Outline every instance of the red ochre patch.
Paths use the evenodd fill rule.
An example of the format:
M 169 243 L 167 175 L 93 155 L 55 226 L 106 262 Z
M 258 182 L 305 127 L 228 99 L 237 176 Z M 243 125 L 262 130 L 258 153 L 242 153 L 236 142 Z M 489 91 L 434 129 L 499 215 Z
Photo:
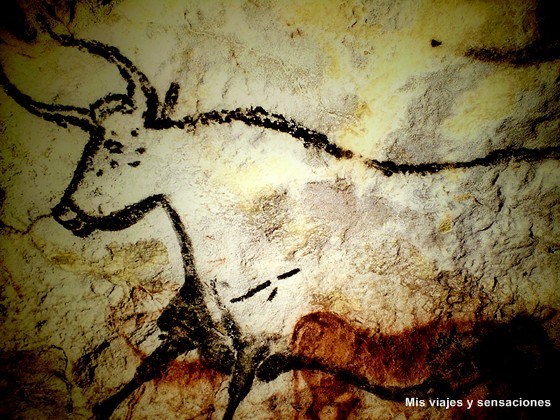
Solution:
M 301 317 L 294 330 L 291 345 L 293 354 L 314 368 L 294 371 L 296 411 L 305 418 L 320 418 L 327 413 L 329 418 L 346 419 L 363 405 L 356 387 L 342 380 L 336 373 L 343 373 L 342 377 L 357 377 L 364 383 L 384 387 L 404 388 L 421 385 L 426 381 L 443 384 L 440 396 L 437 389 L 430 398 L 446 398 L 445 393 L 451 392 L 457 399 L 517 398 L 524 394 L 531 398 L 545 398 L 546 388 L 542 388 L 542 379 L 558 366 L 553 362 L 556 354 L 543 330 L 539 329 L 538 321 L 527 317 L 519 317 L 508 323 L 443 321 L 413 327 L 394 334 L 380 334 L 352 323 L 338 315 L 327 312 L 317 312 Z M 447 413 L 452 416 L 465 414 L 465 408 L 456 407 Z M 406 407 L 402 400 L 402 410 L 409 412 L 414 407 Z M 475 407 L 469 414 L 481 414 Z
M 160 378 L 153 381 L 154 389 L 147 398 L 141 398 L 138 405 L 131 410 L 138 411 L 130 414 L 142 416 L 144 411 L 148 414 L 155 405 L 160 407 L 157 411 L 165 412 L 188 413 L 203 416 L 210 416 L 215 411 L 216 395 L 226 377 L 216 370 L 204 365 L 202 361 L 198 360 L 175 360 L 168 365 Z M 163 409 L 166 405 L 168 409 Z
M 193 386 L 193 384 L 206 384 L 212 387 L 218 387 L 225 378 L 225 376 L 216 370 L 204 365 L 198 358 L 197 360 L 187 361 L 173 360 L 166 368 L 162 377 L 156 380 L 156 385 L 165 384 L 176 386 Z

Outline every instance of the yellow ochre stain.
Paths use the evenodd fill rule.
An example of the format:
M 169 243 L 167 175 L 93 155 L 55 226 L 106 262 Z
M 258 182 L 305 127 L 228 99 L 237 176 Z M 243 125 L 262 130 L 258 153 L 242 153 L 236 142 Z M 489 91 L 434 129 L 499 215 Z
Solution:
M 306 27 L 306 35 L 312 38 L 325 57 L 325 78 L 334 80 L 339 85 L 349 84 L 355 86 L 359 104 L 351 120 L 337 131 L 337 144 L 368 157 L 377 157 L 390 133 L 406 125 L 407 111 L 424 86 L 418 77 L 444 69 L 447 65 L 473 62 L 464 55 L 472 48 L 522 48 L 535 38 L 536 25 L 532 6 L 520 0 L 510 1 L 485 1 L 457 2 L 446 0 L 407 2 L 396 7 L 389 2 L 373 5 L 349 2 L 308 0 L 297 2 L 280 2 L 282 6 L 281 15 L 290 26 Z M 493 121 L 506 117 L 516 103 L 519 90 L 525 81 L 505 70 L 490 76 L 472 91 L 465 92 L 454 108 L 454 116 L 442 127 L 448 135 L 472 138 L 481 132 L 475 126 L 476 121 Z M 438 39 L 442 44 L 437 49 L 431 46 L 431 39 Z
M 132 244 L 125 245 L 109 244 L 107 248 L 107 254 L 99 259 L 91 259 L 79 254 L 62 249 L 35 239 L 35 244 L 43 253 L 48 261 L 66 271 L 80 273 L 105 279 L 115 284 L 125 284 L 133 286 L 157 275 L 161 269 L 169 264 L 167 250 L 164 244 L 155 240 L 142 240 Z
M 453 226 L 453 222 L 451 216 L 449 215 L 445 215 L 441 221 L 438 227 L 438 231 L 441 233 L 447 233 L 451 231 Z

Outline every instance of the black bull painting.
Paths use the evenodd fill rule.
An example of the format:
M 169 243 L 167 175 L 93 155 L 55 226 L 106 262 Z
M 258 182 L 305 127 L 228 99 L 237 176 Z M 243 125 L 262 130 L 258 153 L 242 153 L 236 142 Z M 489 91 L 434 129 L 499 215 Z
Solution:
M 170 132 L 196 133 L 201 127 L 240 124 L 247 130 L 257 129 L 278 133 L 284 141 L 293 141 L 302 147 L 342 160 L 353 161 L 385 176 L 426 176 L 443 171 L 494 165 L 512 160 L 537 161 L 560 158 L 560 147 L 534 149 L 522 148 L 499 149 L 473 160 L 408 164 L 374 160 L 338 146 L 325 135 L 284 116 L 259 107 L 218 110 L 177 118 L 171 118 L 178 97 L 179 85 L 173 82 L 162 100 L 144 73 L 116 48 L 93 40 L 84 40 L 50 31 L 51 37 L 61 45 L 100 57 L 115 66 L 126 83 L 126 92 L 108 94 L 86 108 L 38 102 L 17 88 L 1 68 L 0 81 L 7 95 L 32 114 L 62 127 L 75 126 L 86 132 L 89 138 L 72 178 L 59 202 L 52 210 L 52 217 L 78 237 L 86 237 L 96 230 L 119 231 L 134 225 L 152 210 L 161 209 L 167 214 L 180 245 L 185 280 L 178 294 L 164 310 L 157 321 L 161 343 L 139 366 L 134 377 L 113 395 L 96 405 L 93 410 L 97 418 L 109 418 L 117 407 L 145 382 L 158 378 L 177 357 L 197 349 L 203 364 L 230 376 L 228 388 L 229 401 L 223 418 L 232 418 L 239 404 L 249 392 L 254 381 L 270 381 L 290 370 L 330 375 L 340 384 L 353 385 L 386 399 L 404 402 L 405 398 L 461 397 L 483 383 L 488 383 L 503 396 L 542 398 L 550 394 L 544 385 L 558 373 L 558 355 L 536 323 L 528 318 L 517 318 L 509 323 L 484 323 L 467 327 L 447 324 L 419 326 L 398 336 L 378 336 L 329 314 L 310 314 L 302 319 L 294 332 L 290 353 L 273 353 L 265 340 L 252 340 L 230 314 L 230 306 L 247 300 L 281 280 L 302 275 L 299 267 L 290 267 L 226 303 L 219 301 L 209 285 L 199 277 L 190 238 L 188 215 L 182 214 L 166 191 L 153 192 L 141 197 L 119 197 L 120 207 L 102 210 L 88 207 L 81 202 L 84 186 L 92 183 L 102 185 L 113 170 L 126 172 L 129 176 L 143 176 L 143 163 L 151 158 L 150 149 Z M 355 355 L 330 353 L 326 350 L 350 336 Z M 320 409 L 321 397 L 306 412 L 313 417 Z M 460 376 L 449 374 L 450 366 L 461 363 Z M 220 313 L 218 317 L 211 315 L 208 305 L 211 300 Z M 528 348 L 538 348 L 537 357 L 531 358 L 524 351 Z M 341 416 L 348 415 L 352 407 L 339 407 Z M 121 157 L 125 152 L 135 158 L 125 162 Z M 275 289 L 269 292 L 269 300 L 275 299 Z M 387 385 L 389 380 L 399 382 L 401 386 Z M 313 384 L 313 377 L 308 375 L 305 380 Z M 379 367 L 375 372 L 364 365 Z M 139 139 L 148 146 L 139 146 Z

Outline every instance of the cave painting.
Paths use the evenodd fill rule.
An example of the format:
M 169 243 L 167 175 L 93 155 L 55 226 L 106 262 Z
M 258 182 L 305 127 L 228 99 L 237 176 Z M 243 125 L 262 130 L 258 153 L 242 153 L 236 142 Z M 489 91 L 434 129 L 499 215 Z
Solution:
M 291 354 L 275 366 L 294 369 L 296 401 L 303 418 L 319 418 L 325 407 L 330 407 L 336 418 L 344 419 L 360 407 L 360 399 L 355 389 L 363 389 L 385 399 L 405 403 L 420 400 L 429 401 L 477 399 L 489 395 L 496 399 L 509 399 L 513 396 L 531 399 L 547 398 L 553 401 L 553 394 L 545 384 L 558 374 L 558 352 L 538 322 L 529 317 L 519 316 L 507 323 L 489 322 L 461 322 L 449 321 L 433 322 L 408 329 L 397 334 L 380 334 L 351 322 L 340 316 L 329 312 L 315 312 L 302 317 L 294 329 L 291 344 Z M 467 411 L 466 405 L 452 408 L 454 418 L 470 417 L 514 416 L 502 408 L 494 412 L 487 408 L 473 407 Z
M 298 370 L 296 384 L 306 383 L 311 400 L 301 403 L 306 414 L 316 418 L 322 407 L 333 402 L 328 397 L 345 396 L 335 409 L 343 419 L 360 404 L 351 387 L 357 387 L 386 399 L 402 402 L 406 398 L 459 396 L 470 392 L 482 383 L 503 383 L 522 372 L 513 383 L 519 386 L 538 383 L 546 374 L 552 349 L 528 320 L 515 320 L 510 325 L 422 325 L 396 336 L 377 336 L 329 313 L 316 313 L 303 317 L 295 328 L 290 353 L 271 352 L 267 339 L 250 340 L 230 312 L 233 306 L 266 292 L 268 301 L 273 301 L 283 280 L 304 274 L 296 265 L 275 273 L 243 294 L 223 302 L 216 296 L 215 286 L 201 279 L 193 254 L 188 216 L 178 209 L 171 193 L 147 189 L 143 196 L 111 197 L 115 207 L 107 209 L 88 208 L 80 201 L 85 189 L 93 186 L 103 193 L 114 178 L 125 183 L 127 177 L 150 177 L 143 172 L 145 160 L 151 159 L 150 150 L 165 140 L 168 133 L 180 131 L 194 133 L 201 127 L 238 124 L 279 133 L 307 148 L 311 148 L 339 159 L 353 160 L 385 175 L 404 174 L 423 176 L 450 169 L 492 165 L 509 160 L 535 161 L 560 158 L 560 147 L 502 149 L 470 161 L 406 164 L 369 159 L 335 145 L 323 134 L 276 113 L 271 113 L 260 107 L 213 111 L 176 119 L 171 116 L 178 97 L 179 85 L 172 83 L 162 102 L 146 76 L 116 48 L 91 40 L 84 40 L 50 31 L 50 36 L 61 45 L 98 56 L 117 67 L 127 86 L 126 93 L 107 95 L 86 108 L 42 103 L 34 100 L 12 84 L 2 69 L 0 79 L 6 93 L 30 113 L 63 127 L 76 126 L 88 134 L 89 138 L 71 180 L 58 204 L 52 209 L 52 217 L 78 237 L 86 237 L 96 230 L 109 231 L 123 230 L 137 223 L 150 211 L 158 209 L 166 213 L 180 245 L 185 280 L 178 294 L 164 310 L 157 321 L 161 334 L 161 343 L 139 366 L 134 377 L 116 393 L 93 408 L 98 418 L 108 418 L 118 406 L 146 381 L 159 380 L 179 356 L 197 348 L 201 364 L 230 377 L 228 388 L 229 399 L 224 418 L 232 418 L 238 406 L 251 389 L 254 381 L 270 381 L 289 370 Z M 498 336 L 510 341 L 514 330 L 542 349 L 542 362 L 535 371 L 533 362 L 523 357 L 522 350 L 515 350 L 508 366 L 494 366 L 494 356 L 502 353 L 480 351 Z M 449 373 L 449 365 L 462 362 L 461 369 Z M 218 309 L 219 316 L 212 316 L 209 304 Z M 296 393 L 303 402 L 305 392 L 298 388 Z

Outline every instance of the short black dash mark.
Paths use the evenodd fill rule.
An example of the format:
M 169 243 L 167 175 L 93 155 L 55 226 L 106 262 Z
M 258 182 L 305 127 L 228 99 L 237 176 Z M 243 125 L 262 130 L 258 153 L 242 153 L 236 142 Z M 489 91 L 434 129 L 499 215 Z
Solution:
M 249 298 L 253 296 L 257 293 L 267 288 L 272 284 L 270 280 L 268 280 L 251 289 L 245 294 L 236 298 L 230 300 L 231 303 L 235 303 Z M 302 271 L 298 268 L 296 268 L 277 276 L 277 280 L 282 280 L 290 277 Z M 271 293 L 268 299 L 269 301 L 273 299 L 277 292 L 276 287 Z
M 110 139 L 104 142 L 104 147 L 111 153 L 120 154 L 124 153 L 123 152 L 124 145 L 121 143 L 117 141 Z
M 141 154 L 145 153 L 146 149 L 144 147 L 139 147 L 141 148 L 137 148 L 135 151 L 140 154 Z
M 139 161 L 135 161 L 133 162 L 129 162 L 128 165 L 132 167 L 137 167 L 139 166 L 141 162 Z
M 268 280 L 251 289 L 245 294 L 239 297 L 231 299 L 230 302 L 233 303 L 239 302 L 249 298 L 253 296 L 260 291 L 264 290 L 265 289 L 271 285 L 271 282 L 272 281 Z
M 118 162 L 114 160 L 111 160 L 110 162 L 110 166 L 111 168 L 115 168 L 118 167 Z
M 277 277 L 278 280 L 280 280 L 288 278 L 300 272 L 301 270 L 298 268 L 296 268 L 278 276 Z
M 96 172 L 96 176 L 98 177 L 101 177 L 103 174 L 103 170 L 99 170 Z
M 267 300 L 268 301 L 270 302 L 271 301 L 276 297 L 278 289 L 276 288 L 275 287 L 269 296 Z
M 432 39 L 431 42 L 431 46 L 433 47 L 437 47 L 443 44 L 442 43 L 442 42 L 435 39 Z

